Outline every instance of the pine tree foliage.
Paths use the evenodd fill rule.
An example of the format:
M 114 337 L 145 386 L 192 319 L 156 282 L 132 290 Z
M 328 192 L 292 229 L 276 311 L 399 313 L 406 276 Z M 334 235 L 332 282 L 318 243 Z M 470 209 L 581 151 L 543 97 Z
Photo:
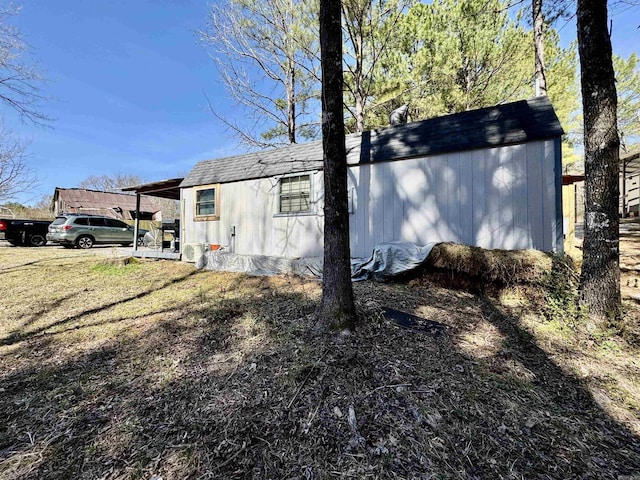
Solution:
M 416 120 L 488 106 L 530 97 L 534 94 L 533 33 L 522 25 L 521 17 L 513 18 L 508 15 L 509 3 L 499 0 L 437 0 L 430 4 L 416 2 L 407 10 L 398 24 L 393 48 L 389 48 L 374 75 L 376 98 L 371 102 L 374 106 L 368 119 L 368 128 L 387 124 L 386 114 L 398 105 L 409 104 L 412 120 Z M 571 116 L 578 103 L 575 67 L 577 62 L 575 46 L 564 49 L 559 46 L 559 35 L 549 27 L 545 32 L 546 62 L 549 96 L 560 104 L 559 113 L 563 125 L 571 125 Z
M 349 118 L 347 125 L 350 130 L 360 132 L 364 130 L 366 125 L 366 119 L 369 114 L 370 104 L 376 95 L 376 85 L 379 80 L 374 74 L 377 67 L 389 50 L 396 47 L 394 35 L 403 18 L 403 12 L 409 5 L 409 0 L 342 0 L 344 48 L 344 62 L 346 100 L 345 105 Z
M 640 60 L 636 54 L 632 53 L 626 60 L 619 56 L 614 55 L 613 60 L 613 64 L 616 76 L 616 86 L 618 98 L 618 128 L 623 148 L 626 149 L 632 144 L 640 142 Z
M 388 114 L 405 103 L 410 106 L 410 120 L 418 120 L 528 98 L 534 94 L 533 33 L 521 16 L 510 14 L 510 2 L 503 0 L 439 0 L 429 3 L 412 0 L 345 0 L 341 2 L 344 46 L 343 62 L 345 91 L 345 122 L 347 133 L 389 125 Z M 212 9 L 209 29 L 202 36 L 212 48 L 229 93 L 244 110 L 245 126 L 228 118 L 222 120 L 241 136 L 243 143 L 256 147 L 272 146 L 316 137 L 319 118 L 319 96 L 317 25 L 318 0 L 269 0 L 262 2 L 247 0 L 227 0 Z M 548 24 L 544 31 L 546 77 L 550 96 L 566 131 L 572 131 L 577 123 L 572 114 L 578 105 L 575 45 L 561 49 L 557 32 Z M 567 9 L 547 9 L 546 18 L 553 18 Z M 296 14 L 282 15 L 292 5 Z M 287 69 L 292 63 L 296 67 L 287 75 Z M 573 150 L 567 141 L 565 153 Z M 282 47 L 288 44 L 293 48 L 288 52 Z
M 566 48 L 559 47 L 559 36 L 555 30 L 550 29 L 545 32 L 545 55 L 547 87 L 547 92 L 565 132 L 562 147 L 562 159 L 563 165 L 571 165 L 581 161 L 580 156 L 575 153 L 575 145 L 583 142 L 579 136 L 582 131 L 581 118 L 578 114 L 580 106 L 579 86 L 577 76 L 577 43 L 573 42 Z

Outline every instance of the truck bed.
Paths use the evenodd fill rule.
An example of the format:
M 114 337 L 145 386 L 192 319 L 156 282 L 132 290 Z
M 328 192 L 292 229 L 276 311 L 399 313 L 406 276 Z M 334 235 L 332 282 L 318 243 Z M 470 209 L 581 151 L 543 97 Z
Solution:
M 16 219 L 0 218 L 0 240 L 5 240 L 13 245 L 34 246 L 44 246 L 46 243 L 46 236 L 48 228 L 53 221 L 24 219 Z

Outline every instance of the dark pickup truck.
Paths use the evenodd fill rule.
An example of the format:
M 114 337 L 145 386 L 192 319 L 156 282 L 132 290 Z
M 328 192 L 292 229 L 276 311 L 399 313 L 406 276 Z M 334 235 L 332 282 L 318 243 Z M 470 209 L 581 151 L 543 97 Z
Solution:
M 46 236 L 51 221 L 12 219 L 6 219 L 0 218 L 0 240 L 5 240 L 14 245 L 34 246 L 35 247 L 43 246 L 47 243 Z

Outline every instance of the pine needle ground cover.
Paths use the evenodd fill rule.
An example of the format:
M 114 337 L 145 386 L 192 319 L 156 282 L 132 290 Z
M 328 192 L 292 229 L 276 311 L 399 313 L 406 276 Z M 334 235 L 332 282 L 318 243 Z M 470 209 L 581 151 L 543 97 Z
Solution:
M 321 294 L 318 282 L 291 277 L 252 277 L 236 274 L 197 271 L 189 264 L 162 261 L 118 262 L 86 252 L 44 248 L 0 248 L 0 478 L 7 479 L 184 479 L 315 479 L 334 478 L 421 479 L 552 478 L 635 479 L 640 475 L 640 370 L 637 344 L 617 331 L 600 338 L 578 325 L 548 315 L 542 290 L 535 295 L 517 284 L 492 297 L 438 287 L 427 276 L 400 283 L 357 283 L 355 287 L 360 319 L 357 332 L 338 341 L 314 334 L 312 315 Z M 384 306 L 444 324 L 444 333 L 434 336 L 392 324 L 381 315 Z

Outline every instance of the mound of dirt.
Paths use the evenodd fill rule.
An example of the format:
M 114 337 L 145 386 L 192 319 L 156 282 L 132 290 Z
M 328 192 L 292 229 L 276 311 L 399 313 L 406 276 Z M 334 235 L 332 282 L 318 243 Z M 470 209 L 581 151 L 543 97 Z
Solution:
M 415 278 L 423 277 L 442 286 L 476 292 L 485 292 L 502 288 L 506 286 L 520 285 L 539 286 L 546 285 L 557 269 L 565 271 L 574 269 L 571 259 L 536 250 L 508 250 L 488 249 L 452 243 L 441 243 L 434 246 L 432 251 L 424 265 L 410 276 Z

